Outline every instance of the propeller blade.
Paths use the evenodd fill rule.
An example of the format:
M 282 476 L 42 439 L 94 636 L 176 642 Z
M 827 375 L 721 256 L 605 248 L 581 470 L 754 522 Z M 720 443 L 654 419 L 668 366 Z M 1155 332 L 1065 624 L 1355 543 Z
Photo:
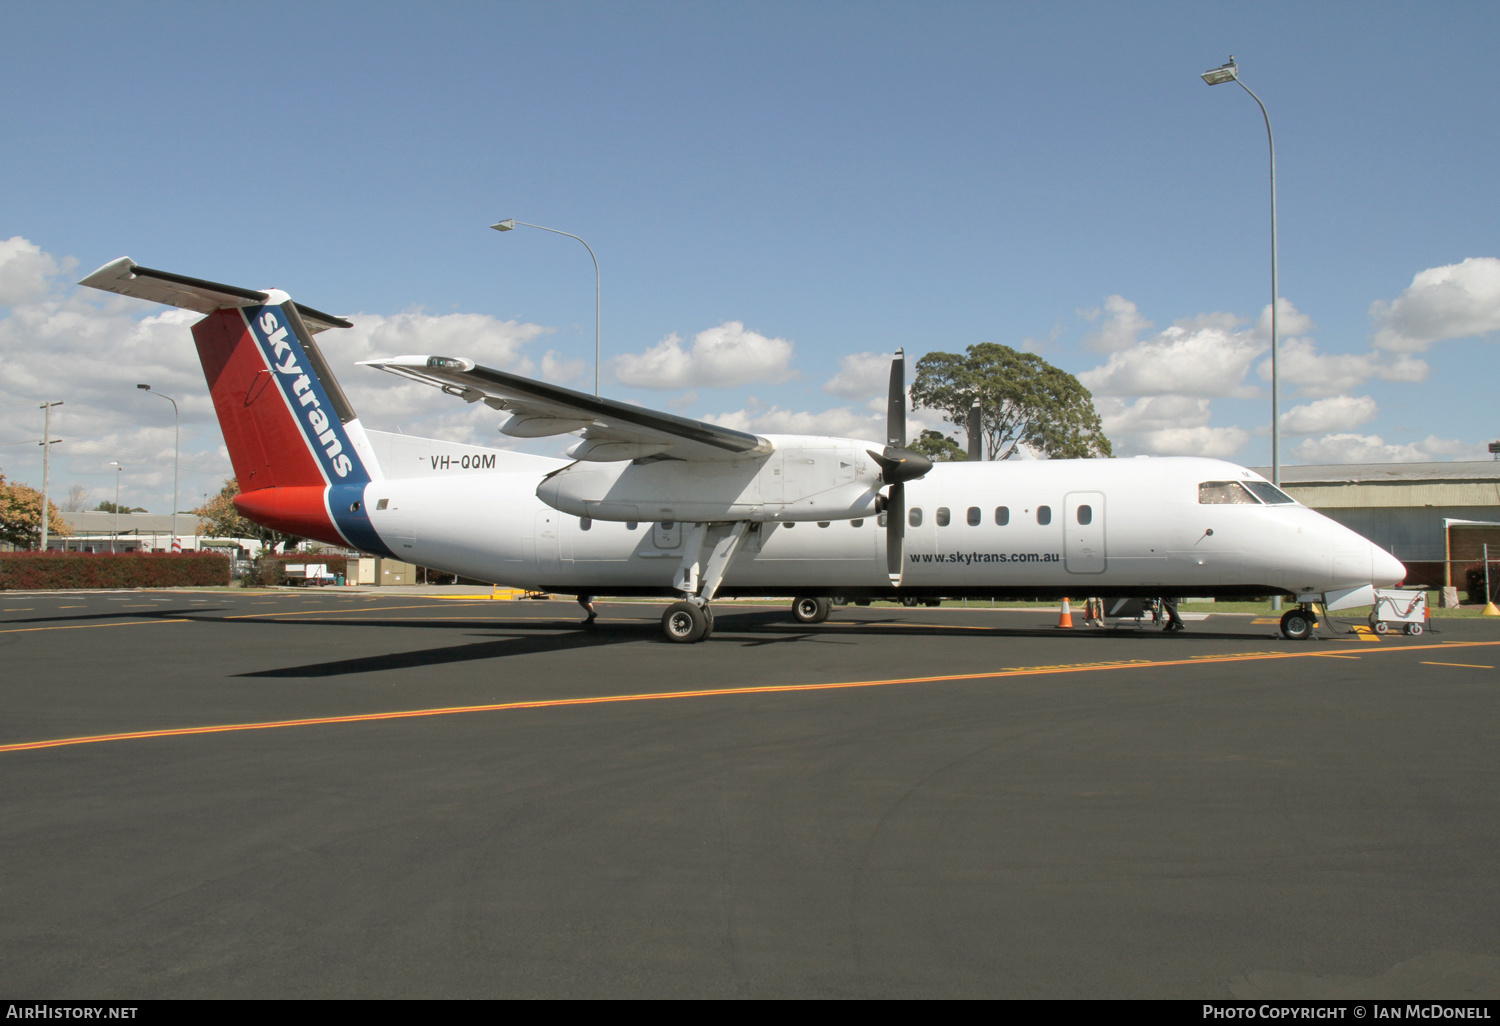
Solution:
M 979 400 L 975 398 L 967 415 L 968 455 L 968 461 L 983 461 L 983 441 L 981 419 L 981 408 Z
M 886 504 L 887 558 L 889 576 L 893 584 L 899 585 L 904 571 L 904 531 L 906 523 L 906 513 L 904 491 L 904 484 L 895 483 L 890 486 L 890 494 Z
M 887 448 L 904 448 L 906 444 L 906 410 L 904 349 L 898 348 L 893 359 L 889 382 Z

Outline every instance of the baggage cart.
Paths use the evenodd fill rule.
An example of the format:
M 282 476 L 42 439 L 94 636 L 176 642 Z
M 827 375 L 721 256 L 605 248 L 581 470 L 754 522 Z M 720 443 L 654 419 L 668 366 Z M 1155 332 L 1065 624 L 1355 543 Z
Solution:
M 1393 625 L 1399 625 L 1406 634 L 1413 636 L 1422 635 L 1427 618 L 1427 589 L 1376 589 L 1374 591 L 1375 600 L 1369 618 L 1370 627 L 1378 634 L 1387 633 Z

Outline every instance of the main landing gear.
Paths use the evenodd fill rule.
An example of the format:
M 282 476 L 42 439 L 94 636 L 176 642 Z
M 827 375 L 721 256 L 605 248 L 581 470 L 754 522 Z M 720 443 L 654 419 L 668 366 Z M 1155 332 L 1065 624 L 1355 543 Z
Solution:
M 832 599 L 825 597 L 800 597 L 792 603 L 792 613 L 794 618 L 799 624 L 810 625 L 821 623 L 827 620 L 833 607 Z
M 667 640 L 680 643 L 690 643 L 702 640 L 712 633 L 713 625 L 713 616 L 711 608 L 705 603 L 701 605 L 690 599 L 676 602 L 669 606 L 662 617 L 662 629 Z
M 664 638 L 672 643 L 695 643 L 712 634 L 714 620 L 710 603 L 723 579 L 724 574 L 738 549 L 753 526 L 749 521 L 727 523 L 698 523 L 693 526 L 685 543 L 683 558 L 674 576 L 673 587 L 685 597 L 666 608 L 661 621 Z

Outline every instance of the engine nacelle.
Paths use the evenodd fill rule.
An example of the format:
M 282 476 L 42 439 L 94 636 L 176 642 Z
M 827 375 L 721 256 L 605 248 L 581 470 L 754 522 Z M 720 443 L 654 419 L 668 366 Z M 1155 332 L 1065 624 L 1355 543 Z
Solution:
M 880 445 L 851 439 L 766 436 L 777 447 L 768 455 L 713 461 L 687 461 L 667 459 L 635 463 L 578 462 L 545 477 L 536 492 L 544 503 L 567 514 L 607 521 L 673 521 L 696 522 L 735 521 L 817 521 L 875 516 L 881 470 L 866 451 Z

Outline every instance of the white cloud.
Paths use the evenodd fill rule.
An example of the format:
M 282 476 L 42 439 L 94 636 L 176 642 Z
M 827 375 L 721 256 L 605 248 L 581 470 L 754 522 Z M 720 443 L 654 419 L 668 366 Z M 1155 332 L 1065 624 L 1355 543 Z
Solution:
M 1136 438 L 1136 448 L 1141 452 L 1158 455 L 1196 456 L 1227 459 L 1238 453 L 1249 439 L 1249 433 L 1236 426 L 1224 427 L 1199 426 L 1190 428 L 1172 428 L 1148 432 Z
M 1175 325 L 1127 350 L 1112 352 L 1107 363 L 1077 376 L 1082 384 L 1096 395 L 1140 396 L 1183 395 L 1199 397 L 1237 396 L 1254 396 L 1256 391 L 1241 384 L 1251 364 L 1267 345 L 1252 332 L 1230 332 L 1217 326 L 1186 329 Z
M 1277 333 L 1279 339 L 1286 339 L 1296 335 L 1301 335 L 1314 330 L 1315 326 L 1311 318 L 1297 310 L 1290 300 L 1285 297 L 1279 297 L 1277 304 Z M 1271 305 L 1266 303 L 1257 319 L 1256 332 L 1269 343 L 1271 332 Z
M 1278 361 L 1278 374 L 1283 388 L 1290 386 L 1309 396 L 1329 396 L 1347 392 L 1364 384 L 1373 378 L 1397 382 L 1418 383 L 1426 378 L 1429 368 L 1425 361 L 1404 353 L 1391 358 L 1372 352 L 1360 354 L 1320 354 L 1312 339 L 1290 338 L 1282 341 Z M 1258 376 L 1269 383 L 1271 377 L 1271 362 L 1268 357 L 1257 368 Z
M 1249 438 L 1249 433 L 1237 427 L 1209 427 L 1210 399 L 1181 396 L 1153 396 L 1139 399 L 1128 405 L 1121 399 L 1106 396 L 1095 402 L 1103 430 L 1113 443 L 1117 455 L 1149 454 L 1156 455 L 1188 455 L 1227 458 L 1240 450 Z
M 566 359 L 549 349 L 543 356 L 541 362 L 541 377 L 546 380 L 561 384 L 571 384 L 577 382 L 585 376 L 588 365 L 583 359 Z
M 1378 435 L 1362 435 L 1351 433 L 1335 433 L 1316 439 L 1306 439 L 1290 452 L 1292 462 L 1304 464 L 1378 463 L 1391 462 L 1422 462 L 1445 458 L 1484 459 L 1485 446 L 1431 436 L 1420 442 L 1404 444 L 1388 444 Z
M 1098 331 L 1085 337 L 1082 344 L 1087 348 L 1104 352 L 1115 352 L 1135 346 L 1139 333 L 1154 326 L 1140 314 L 1135 303 L 1116 293 L 1105 298 L 1103 311 L 1105 317 Z M 1078 310 L 1079 315 L 1091 321 L 1098 319 L 1101 310 Z
M 75 262 L 70 259 L 60 263 L 51 255 L 43 252 L 40 247 L 18 235 L 0 242 L 0 306 L 12 306 L 36 301 L 45 297 L 50 289 L 50 278 L 72 268 Z
M 1349 431 L 1374 419 L 1378 412 L 1378 405 L 1372 397 L 1335 396 L 1304 405 L 1300 405 L 1281 415 L 1280 422 L 1282 431 L 1295 435 L 1308 435 L 1321 433 Z
M 745 328 L 741 321 L 729 321 L 700 332 L 694 337 L 690 351 L 684 351 L 680 337 L 674 333 L 641 354 L 623 354 L 613 361 L 614 374 L 623 384 L 650 389 L 674 389 L 698 387 L 728 387 L 760 382 L 780 383 L 797 376 L 789 367 L 794 344 L 783 338 L 770 338 Z
M 893 354 L 863 352 L 840 357 L 840 371 L 821 387 L 824 392 L 854 400 L 878 397 L 882 405 L 886 400 Z
M 1103 397 L 1096 401 L 1096 412 L 1100 414 L 1102 428 L 1109 437 L 1132 435 L 1169 428 L 1197 427 L 1207 424 L 1210 418 L 1210 400 L 1179 396 L 1157 396 L 1141 398 L 1129 405 L 1119 398 Z
M 1369 310 L 1377 325 L 1373 341 L 1374 347 L 1401 352 L 1423 352 L 1434 342 L 1482 335 L 1500 330 L 1500 258 L 1467 258 L 1460 263 L 1427 269 L 1415 275 L 1412 284 L 1393 301 L 1375 301 Z

